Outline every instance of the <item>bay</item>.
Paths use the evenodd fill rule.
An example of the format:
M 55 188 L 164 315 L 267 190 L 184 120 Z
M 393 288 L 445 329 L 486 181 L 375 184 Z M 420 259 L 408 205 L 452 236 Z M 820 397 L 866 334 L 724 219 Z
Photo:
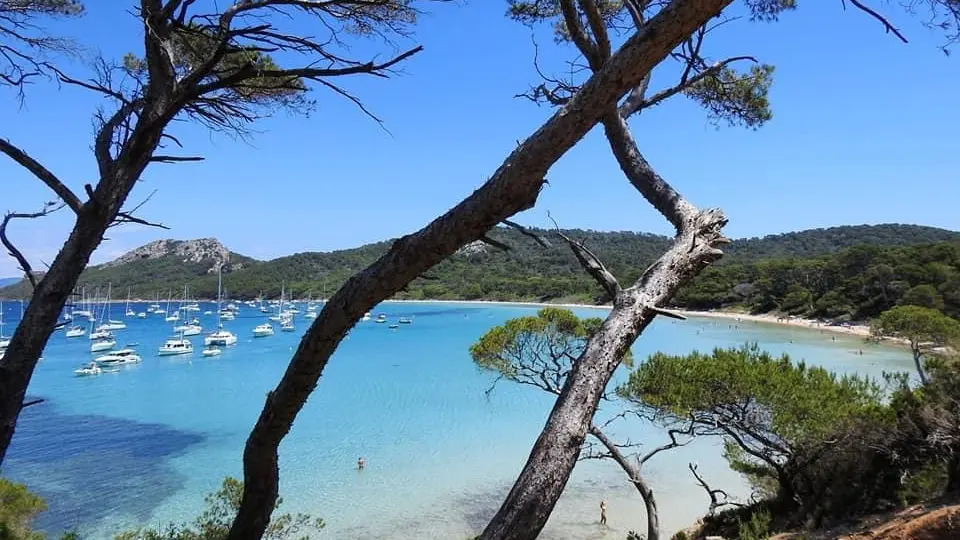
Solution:
M 395 329 L 370 321 L 358 323 L 330 361 L 317 388 L 282 445 L 280 454 L 282 511 L 307 511 L 326 520 L 325 538 L 459 539 L 478 533 L 497 508 L 521 468 L 553 402 L 549 396 L 533 388 L 501 383 L 487 396 L 493 377 L 478 371 L 469 358 L 468 347 L 489 328 L 515 316 L 534 314 L 536 307 L 481 304 L 387 302 L 376 308 L 394 322 L 401 316 L 415 321 Z M 135 342 L 144 362 L 95 377 L 75 378 L 73 369 L 90 358 L 88 338 L 67 339 L 60 331 L 51 337 L 28 392 L 47 401 L 24 410 L 3 473 L 43 496 L 50 507 L 36 522 L 46 532 L 76 529 L 86 538 L 107 538 L 125 529 L 191 519 L 201 511 L 204 495 L 217 489 L 225 475 L 241 477 L 241 449 L 268 392 L 278 381 L 310 320 L 297 315 L 297 331 L 256 339 L 251 330 L 266 319 L 256 309 L 243 306 L 237 320 L 223 323 L 241 339 L 217 357 L 203 358 L 201 336 L 194 337 L 195 354 L 185 357 L 157 357 L 156 350 L 172 331 L 159 315 L 126 319 L 128 329 L 117 331 L 118 346 Z M 655 321 L 633 348 L 638 361 L 657 351 L 679 354 L 758 342 L 761 347 L 837 371 L 878 376 L 884 371 L 909 371 L 913 363 L 903 349 L 864 343 L 860 338 L 799 328 L 718 319 L 660 320 Z M 629 529 L 644 529 L 641 500 L 612 462 L 586 461 L 580 464 L 541 538 L 623 539 Z M 742 479 L 726 468 L 716 440 L 700 440 L 684 448 L 662 454 L 649 463 L 648 476 L 658 496 L 665 530 L 671 532 L 690 524 L 706 510 L 707 499 L 685 467 L 695 461 L 712 485 L 745 495 Z M 665 441 L 664 433 L 651 425 L 625 424 L 614 429 L 616 437 L 655 446 Z M 599 500 L 608 501 L 609 526 L 599 526 Z M 20 308 L 6 304 L 4 320 L 15 323 Z M 215 329 L 215 316 L 199 315 L 206 332 Z M 603 309 L 575 309 L 582 316 L 603 316 Z M 606 405 L 598 414 L 599 420 L 617 411 Z M 363 472 L 355 468 L 360 455 L 368 462 Z M 124 306 L 115 305 L 113 318 L 120 318 Z M 215 310 L 215 304 L 201 304 L 201 310 Z M 144 311 L 147 304 L 134 304 L 134 311 Z

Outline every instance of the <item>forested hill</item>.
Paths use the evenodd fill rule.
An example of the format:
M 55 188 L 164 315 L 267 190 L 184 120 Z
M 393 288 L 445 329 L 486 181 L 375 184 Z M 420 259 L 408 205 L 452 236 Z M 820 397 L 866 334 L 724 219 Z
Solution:
M 734 240 L 723 261 L 728 263 L 762 259 L 792 257 L 814 257 L 839 251 L 846 248 L 861 245 L 892 246 L 922 244 L 956 240 L 960 239 L 960 233 L 932 227 L 898 224 L 886 224 L 882 225 L 863 225 L 813 229 L 767 236 L 759 238 L 748 238 Z
M 547 249 L 515 230 L 504 228 L 492 231 L 490 236 L 512 248 L 506 252 L 482 243 L 471 244 L 418 279 L 397 296 L 403 298 L 568 301 L 594 301 L 601 295 L 598 287 L 580 268 L 569 250 L 553 231 L 537 231 L 553 244 Z M 720 307 L 745 300 L 729 296 L 738 283 L 737 273 L 754 264 L 782 257 L 805 258 L 832 255 L 852 246 L 907 246 L 946 241 L 960 241 L 960 233 L 927 227 L 904 225 L 877 225 L 828 228 L 733 241 L 720 265 L 725 269 L 711 270 L 706 279 L 714 289 L 687 290 L 680 298 L 691 307 Z M 231 264 L 224 264 L 224 289 L 232 297 L 278 296 L 282 282 L 295 297 L 329 295 L 352 274 L 368 265 L 387 250 L 391 242 L 381 242 L 357 248 L 326 253 L 302 253 L 263 262 L 232 254 L 217 244 L 213 250 L 222 258 L 232 256 Z M 117 262 L 90 268 L 80 280 L 89 293 L 112 282 L 115 297 L 125 297 L 128 286 L 135 297 L 150 298 L 189 286 L 193 296 L 211 298 L 216 295 L 216 274 L 208 260 L 184 263 L 183 249 L 164 252 L 154 243 L 134 251 L 142 256 L 125 255 Z M 624 283 L 632 281 L 671 244 L 669 238 L 651 234 L 565 230 L 566 235 L 584 241 Z M 25 297 L 29 293 L 22 284 L 0 290 L 0 297 Z

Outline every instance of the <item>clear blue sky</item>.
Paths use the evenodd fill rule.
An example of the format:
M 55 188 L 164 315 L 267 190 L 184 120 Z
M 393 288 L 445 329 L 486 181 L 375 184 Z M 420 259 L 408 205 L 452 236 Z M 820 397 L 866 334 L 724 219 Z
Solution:
M 412 232 L 477 188 L 516 144 L 546 120 L 551 111 L 512 96 L 536 81 L 529 30 L 504 18 L 506 1 L 475 0 L 430 6 L 411 44 L 422 43 L 426 49 L 407 63 L 403 75 L 389 80 L 356 79 L 343 83 L 385 121 L 389 135 L 342 98 L 319 89 L 313 93 L 320 105 L 309 118 L 281 115 L 256 125 L 261 132 L 249 143 L 176 125 L 189 153 L 207 156 L 205 163 L 151 166 L 131 198 L 134 202 L 158 190 L 140 215 L 172 226 L 171 232 L 132 226 L 112 229 L 93 261 L 101 262 L 157 238 L 217 237 L 233 250 L 262 259 L 296 252 L 345 248 Z M 729 236 L 741 237 L 844 224 L 906 222 L 960 229 L 960 159 L 956 147 L 956 126 L 960 125 L 960 57 L 946 57 L 936 48 L 942 39 L 890 5 L 891 14 L 912 41 L 902 45 L 859 11 L 843 11 L 839 0 L 806 3 L 774 24 L 732 23 L 712 39 L 710 56 L 751 54 L 778 67 L 772 93 L 774 119 L 758 131 L 713 127 L 700 109 L 680 97 L 634 121 L 632 127 L 648 159 L 696 205 L 723 207 L 730 215 Z M 649 207 L 623 178 L 597 129 L 553 168 L 537 207 L 521 216 L 522 223 L 547 226 L 547 209 L 565 227 L 669 233 L 666 222 Z M 42 161 L 78 192 L 97 175 L 90 151 L 96 98 L 84 90 L 41 83 L 30 88 L 25 108 L 19 109 L 10 94 L 0 95 L 0 133 Z M 126 12 L 128 2 L 90 0 L 88 16 L 66 29 L 92 49 L 114 58 L 142 47 L 135 18 Z M 44 221 L 12 226 L 10 232 L 35 261 L 52 259 L 73 221 L 65 214 Z M 52 197 L 43 186 L 7 159 L 0 159 L 1 209 L 31 210 Z M 555 66 L 568 52 L 540 35 L 541 49 Z M 377 42 L 356 45 L 357 56 L 388 50 Z M 12 259 L 0 259 L 0 277 L 17 274 Z M 661 73 L 654 85 L 669 85 L 668 75 Z

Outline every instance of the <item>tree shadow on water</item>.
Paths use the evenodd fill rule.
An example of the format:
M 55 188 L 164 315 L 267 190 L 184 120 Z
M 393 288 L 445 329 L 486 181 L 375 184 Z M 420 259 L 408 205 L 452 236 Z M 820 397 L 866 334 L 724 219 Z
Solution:
M 48 510 L 40 514 L 35 522 L 35 529 L 54 535 L 65 530 L 94 530 L 101 522 L 118 518 L 138 524 L 145 522 L 163 501 L 174 494 L 184 485 L 185 479 L 173 470 L 168 461 L 205 439 L 202 434 L 180 431 L 161 424 L 151 424 L 104 416 L 59 414 L 50 402 L 27 407 L 21 414 L 13 440 L 3 467 L 3 476 L 25 484 L 47 502 Z

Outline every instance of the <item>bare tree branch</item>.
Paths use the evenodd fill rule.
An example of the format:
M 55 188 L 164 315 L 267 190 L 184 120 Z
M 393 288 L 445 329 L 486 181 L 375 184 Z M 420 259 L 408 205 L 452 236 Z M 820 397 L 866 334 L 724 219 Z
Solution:
M 548 239 L 531 231 L 527 228 L 517 223 L 510 220 L 504 220 L 502 223 L 520 232 L 520 233 L 533 239 L 541 246 L 547 248 L 551 248 L 552 246 Z
M 702 80 L 715 75 L 728 65 L 734 62 L 747 60 L 756 63 L 757 61 L 753 56 L 735 56 L 716 63 L 711 67 L 681 81 L 676 85 L 656 93 L 648 99 L 637 102 L 633 102 L 626 100 L 619 109 L 620 116 L 628 118 L 639 111 L 653 107 L 661 103 L 665 100 L 690 88 Z
M 512 248 L 506 244 L 491 238 L 485 235 L 479 239 L 484 243 L 492 246 L 505 252 L 509 252 Z
M 17 261 L 26 278 L 31 285 L 32 290 L 37 287 L 37 278 L 28 260 L 23 254 L 9 239 L 7 233 L 7 229 L 9 222 L 13 219 L 36 219 L 50 214 L 58 210 L 63 207 L 66 203 L 52 201 L 46 203 L 40 211 L 32 213 L 25 213 L 7 212 L 0 224 L 0 241 L 7 250 L 10 256 L 14 257 Z
M 23 402 L 22 408 L 26 408 L 30 406 L 36 405 L 45 402 L 45 399 L 40 398 L 32 400 Z
M 718 509 L 727 506 L 746 506 L 731 499 L 728 493 L 721 489 L 712 489 L 706 482 L 698 472 L 698 465 L 691 462 L 688 467 L 700 486 L 704 489 L 710 499 L 710 503 L 707 515 L 714 515 Z
M 75 194 L 49 170 L 23 151 L 10 143 L 7 140 L 0 138 L 0 152 L 4 153 L 31 173 L 56 193 L 57 196 L 72 210 L 76 213 L 80 212 L 82 204 Z
M 159 223 L 150 222 L 144 219 L 133 216 L 125 212 L 118 212 L 117 216 L 111 225 L 112 226 L 127 223 L 133 223 L 168 230 L 171 228 L 167 226 Z
M 550 217 L 554 224 L 556 234 L 562 238 L 570 247 L 578 261 L 591 277 L 593 277 L 604 289 L 611 298 L 616 298 L 622 291 L 620 284 L 616 278 L 603 264 L 598 257 L 587 248 L 582 242 L 573 240 L 565 235 L 560 229 L 556 221 Z
M 165 163 L 196 162 L 205 160 L 205 158 L 201 156 L 181 156 L 159 155 L 155 155 L 150 158 L 150 162 Z
M 642 462 L 635 463 L 628 459 L 620 450 L 620 446 L 616 444 L 600 429 L 591 423 L 588 433 L 601 442 L 606 449 L 611 459 L 615 461 L 627 475 L 630 481 L 638 491 L 644 501 L 647 515 L 647 540 L 659 540 L 660 535 L 659 526 L 659 517 L 655 498 L 652 490 L 641 472 Z
M 866 13 L 878 21 L 884 26 L 886 33 L 893 33 L 898 39 L 904 43 L 908 43 L 907 38 L 883 16 L 876 11 L 860 2 L 859 0 L 841 0 L 845 7 L 847 1 L 848 1 L 860 10 Z

